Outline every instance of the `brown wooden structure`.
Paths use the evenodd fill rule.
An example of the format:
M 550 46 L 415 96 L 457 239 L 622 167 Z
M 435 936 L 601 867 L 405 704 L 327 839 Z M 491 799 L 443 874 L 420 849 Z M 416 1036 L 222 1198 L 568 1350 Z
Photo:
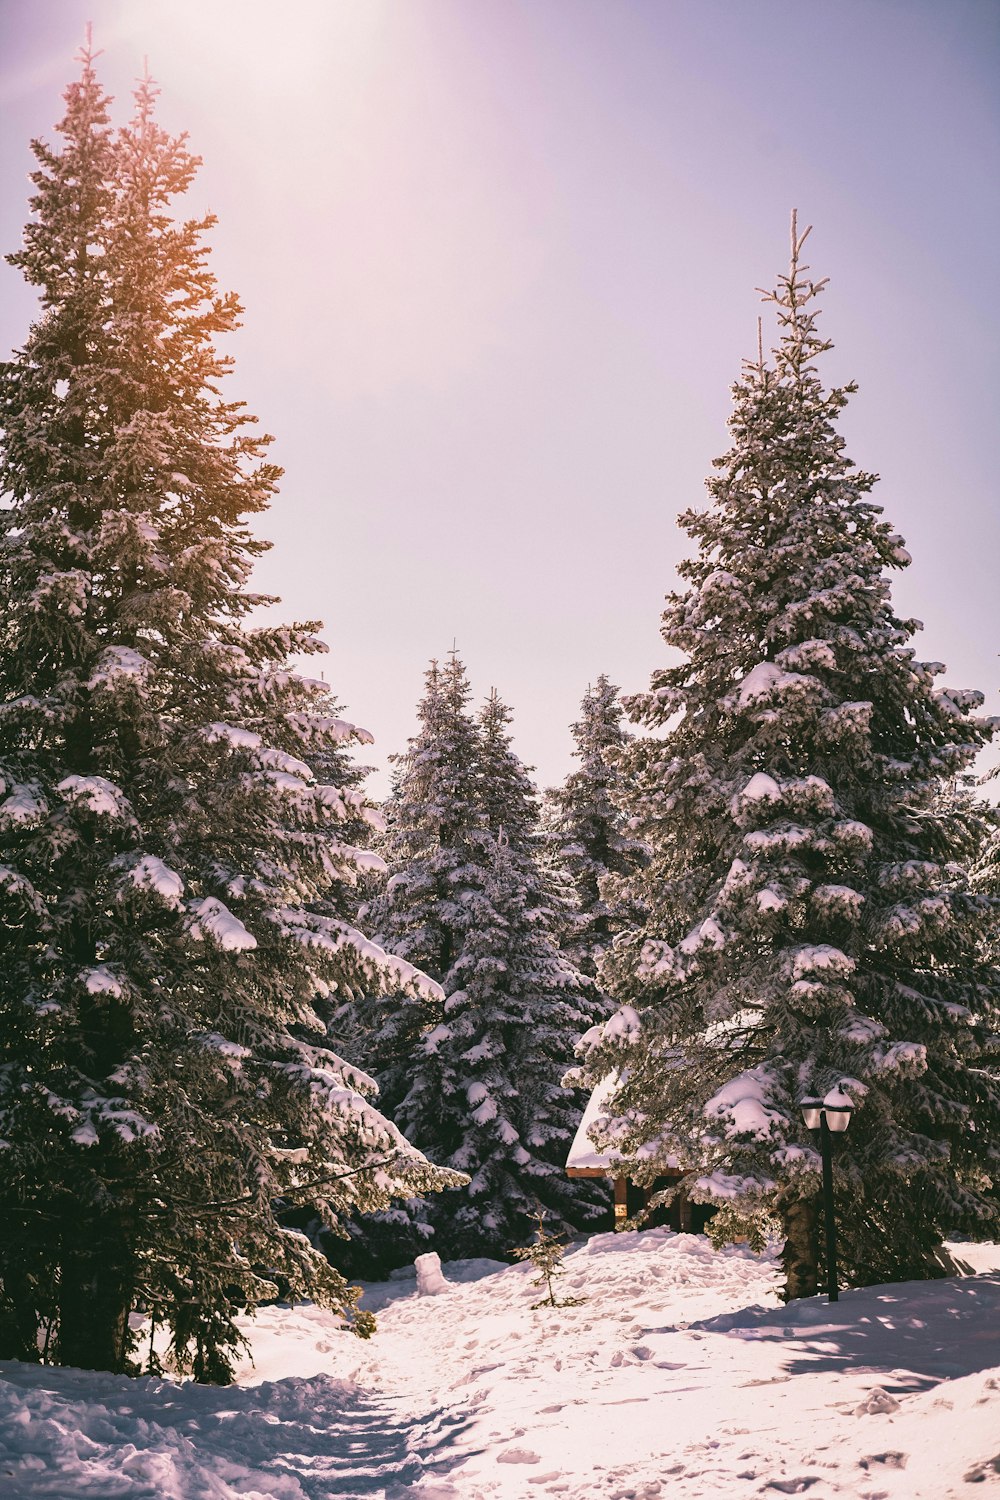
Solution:
M 673 1184 L 681 1184 L 687 1174 L 679 1170 L 665 1172 L 649 1187 L 635 1183 L 630 1176 L 627 1163 L 614 1159 L 591 1143 L 588 1132 L 597 1117 L 604 1112 L 604 1103 L 617 1083 L 613 1077 L 604 1080 L 595 1088 L 580 1123 L 567 1160 L 566 1172 L 569 1177 L 612 1179 L 614 1186 L 614 1226 L 616 1230 L 623 1228 L 626 1221 L 645 1208 L 653 1193 Z M 676 1232 L 700 1233 L 715 1210 L 710 1206 L 691 1202 L 682 1186 L 668 1206 L 655 1209 L 647 1222 L 651 1225 L 667 1225 Z

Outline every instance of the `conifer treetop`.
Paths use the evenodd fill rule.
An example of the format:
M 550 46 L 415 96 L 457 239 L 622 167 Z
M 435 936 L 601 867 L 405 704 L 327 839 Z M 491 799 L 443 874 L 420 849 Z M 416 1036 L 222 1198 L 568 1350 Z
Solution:
M 832 341 L 821 337 L 815 325 L 821 309 L 812 305 L 828 283 L 829 277 L 816 281 L 805 275 L 811 269 L 801 261 L 803 247 L 812 229 L 811 224 L 799 235 L 797 227 L 797 209 L 791 212 L 790 238 L 791 246 L 789 271 L 778 278 L 777 286 L 770 290 L 758 288 L 764 302 L 776 307 L 778 325 L 784 335 L 773 351 L 779 374 L 786 374 L 800 385 L 818 357 L 832 348 Z M 758 320 L 758 372 L 763 373 L 764 365 Z

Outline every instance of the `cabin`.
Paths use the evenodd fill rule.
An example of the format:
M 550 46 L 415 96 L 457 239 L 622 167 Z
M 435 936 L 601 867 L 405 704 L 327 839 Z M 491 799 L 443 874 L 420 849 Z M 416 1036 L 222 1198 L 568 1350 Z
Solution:
M 682 1183 L 686 1174 L 680 1170 L 663 1174 L 649 1187 L 635 1183 L 629 1174 L 628 1164 L 611 1158 L 608 1153 L 599 1151 L 589 1137 L 589 1129 L 605 1111 L 605 1105 L 618 1081 L 612 1074 L 596 1086 L 584 1111 L 567 1159 L 566 1172 L 570 1178 L 611 1178 L 614 1188 L 614 1227 L 616 1231 L 624 1227 L 626 1220 L 645 1208 L 652 1194 L 672 1184 Z M 654 1210 L 649 1221 L 650 1225 L 666 1225 L 677 1232 L 700 1233 L 715 1210 L 712 1206 L 691 1202 L 682 1186 L 669 1205 Z

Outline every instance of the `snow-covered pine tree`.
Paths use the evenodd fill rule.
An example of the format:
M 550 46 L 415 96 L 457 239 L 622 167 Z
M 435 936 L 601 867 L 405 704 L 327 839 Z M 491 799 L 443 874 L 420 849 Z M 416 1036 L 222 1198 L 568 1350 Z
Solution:
M 279 477 L 241 404 L 222 400 L 218 387 L 229 366 L 213 342 L 238 324 L 237 299 L 217 294 L 202 236 L 212 220 L 175 222 L 170 205 L 188 187 L 198 161 L 155 125 L 153 84 L 140 86 L 132 123 L 115 135 L 87 45 L 80 80 L 69 88 L 60 151 L 36 144 L 34 216 L 14 262 L 39 291 L 41 310 L 24 347 L 0 371 L 0 594 L 5 602 L 0 642 L 0 917 L 5 935 L 0 993 L 0 1354 L 53 1361 L 116 1370 L 131 1368 L 130 1310 L 139 1303 L 170 1329 L 174 1358 L 203 1379 L 227 1379 L 238 1338 L 233 1315 L 274 1292 L 270 1278 L 350 1314 L 357 1297 L 304 1237 L 281 1228 L 274 1204 L 309 1200 L 325 1220 L 458 1181 L 427 1163 L 371 1104 L 372 1081 L 337 1057 L 313 1008 L 314 998 L 357 986 L 436 997 L 434 983 L 372 943 L 337 915 L 337 889 L 373 861 L 342 834 L 367 813 L 361 793 L 322 778 L 345 745 L 371 738 L 335 716 L 325 685 L 291 671 L 290 658 L 322 649 L 311 625 L 251 630 L 245 617 L 261 599 L 245 587 L 252 560 L 263 548 L 242 519 L 265 508 Z
M 997 908 L 985 935 L 985 947 L 992 960 L 1000 966 L 1000 805 L 992 801 L 978 803 L 980 841 L 974 868 L 974 883 L 977 889 L 988 893 L 997 899 Z M 995 768 L 982 779 L 982 784 L 988 784 L 1000 779 L 1000 768 Z M 1000 1016 L 998 1016 L 998 1029 L 1000 1029 Z
M 418 707 L 419 729 L 406 752 L 394 758 L 393 790 L 384 808 L 386 827 L 382 847 L 390 878 L 365 914 L 380 943 L 392 941 L 394 952 L 444 984 L 462 950 L 469 927 L 468 893 L 482 887 L 491 842 L 479 800 L 479 734 L 468 707 L 470 694 L 464 666 L 455 651 L 444 666 L 433 660 L 425 676 L 425 693 Z M 426 1033 L 442 1019 L 444 991 L 438 996 L 377 994 L 347 1008 L 344 1017 L 377 1072 L 386 1110 L 406 1129 L 426 1110 L 433 1114 L 433 1100 L 422 1099 L 420 1076 L 413 1073 L 414 1055 Z
M 440 1159 L 472 1173 L 469 1209 L 459 1208 L 453 1224 L 445 1222 L 451 1193 L 432 1206 L 442 1243 L 452 1236 L 453 1254 L 483 1253 L 468 1247 L 483 1239 L 483 1225 L 491 1239 L 543 1208 L 558 1218 L 564 1232 L 588 1222 L 600 1211 L 601 1192 L 591 1183 L 565 1177 L 565 1160 L 586 1101 L 562 1084 L 579 1028 L 603 1014 L 595 985 L 561 955 L 556 935 L 557 914 L 540 864 L 539 798 L 527 770 L 514 751 L 508 729 L 512 715 L 494 689 L 480 713 L 479 793 L 486 822 L 494 840 L 485 892 L 487 900 L 470 935 L 458 977 L 460 988 L 445 1002 L 450 1044 L 437 1049 L 452 1070 L 446 1087 L 455 1101 L 457 1122 L 464 1132 L 461 1147 Z
M 469 708 L 470 693 L 464 666 L 454 650 L 444 665 L 432 660 L 425 676 L 425 690 L 418 707 L 418 730 L 405 752 L 394 757 L 393 791 L 384 806 L 385 832 L 380 845 L 390 876 L 364 914 L 378 941 L 442 983 L 441 993 L 430 997 L 409 991 L 371 993 L 351 999 L 338 1013 L 353 1056 L 364 1057 L 378 1080 L 382 1108 L 414 1142 L 428 1133 L 436 1113 L 433 1070 L 428 1064 L 425 1040 L 443 1021 L 445 991 L 473 921 L 470 903 L 483 886 L 491 841 L 479 801 L 479 734 Z M 348 1270 L 367 1262 L 388 1270 L 409 1260 L 432 1234 L 427 1203 L 418 1198 L 351 1222 L 352 1247 L 330 1246 L 329 1253 Z
M 550 931 L 544 884 L 532 857 L 537 831 L 537 795 L 506 734 L 509 712 L 494 693 L 477 725 L 469 711 L 469 690 L 462 661 L 453 652 L 444 668 L 432 665 L 420 711 L 420 730 L 400 762 L 395 788 L 386 808 L 389 883 L 370 914 L 378 939 L 440 981 L 444 1002 L 383 999 L 357 1008 L 389 1112 L 411 1140 L 438 1160 L 472 1176 L 470 1187 L 414 1208 L 414 1220 L 434 1229 L 434 1247 L 443 1255 L 504 1254 L 540 1201 L 566 1228 L 578 1225 L 591 1211 L 592 1194 L 564 1177 L 564 1160 L 580 1111 L 580 1099 L 560 1084 L 590 1002 L 590 985 L 561 958 Z M 375 1235 L 391 1227 L 382 1216 Z
M 920 663 L 907 643 L 918 625 L 893 613 L 886 570 L 908 563 L 902 542 L 868 497 L 877 476 L 855 470 L 834 425 L 854 386 L 824 390 L 814 362 L 830 346 L 818 333 L 816 299 L 824 283 L 809 280 L 793 216 L 791 269 L 771 295 L 782 331 L 772 366 L 760 354 L 735 387 L 731 447 L 708 482 L 710 507 L 680 517 L 699 550 L 680 570 L 689 587 L 668 597 L 661 634 L 686 660 L 654 674 L 651 691 L 633 700 L 632 714 L 661 736 L 638 739 L 623 758 L 632 826 L 652 847 L 651 864 L 617 891 L 648 909 L 641 928 L 618 937 L 601 970 L 621 1009 L 584 1043 L 589 1082 L 617 1067 L 625 1075 L 602 1132 L 628 1154 L 645 1145 L 649 1178 L 671 1153 L 690 1169 L 689 1190 L 697 1200 L 774 1208 L 785 1224 L 787 1297 L 811 1294 L 817 1286 L 817 1151 L 800 1118 L 799 1100 L 842 1085 L 857 1108 L 835 1158 L 846 1269 L 854 1281 L 920 1274 L 946 1228 L 982 1226 L 992 1210 L 983 1192 L 1000 1165 L 1000 1086 L 981 1066 L 996 978 L 977 949 L 989 909 L 969 888 L 967 825 L 938 799 L 940 786 L 967 766 L 989 733 L 976 692 L 934 690 L 938 665 Z
M 538 793 L 528 769 L 514 753 L 508 728 L 513 715 L 493 688 L 480 713 L 479 724 L 482 736 L 480 759 L 480 793 L 487 824 L 496 839 L 501 839 L 523 880 L 535 893 L 531 899 L 548 931 L 555 939 L 560 950 L 566 953 L 565 933 L 576 930 L 577 900 L 572 880 L 558 853 L 551 826 L 551 807 Z M 585 996 L 581 1019 L 597 1020 L 595 989 L 584 980 Z
M 616 932 L 635 923 L 636 913 L 614 907 L 602 891 L 602 882 L 608 875 L 627 876 L 645 863 L 646 849 L 627 829 L 620 805 L 622 775 L 617 758 L 631 738 L 623 723 L 623 711 L 618 688 L 602 673 L 581 701 L 581 718 L 572 725 L 578 768 L 571 772 L 562 786 L 546 792 L 551 811 L 548 835 L 555 853 L 569 872 L 577 901 L 562 947 L 572 962 L 584 973 L 594 977 L 602 953 L 608 948 Z

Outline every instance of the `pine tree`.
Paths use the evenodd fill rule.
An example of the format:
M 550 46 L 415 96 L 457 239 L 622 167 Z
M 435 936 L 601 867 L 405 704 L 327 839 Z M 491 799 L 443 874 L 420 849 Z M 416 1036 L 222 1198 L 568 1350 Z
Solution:
M 619 690 L 603 673 L 581 702 L 581 719 L 572 725 L 579 767 L 569 774 L 563 786 L 547 793 L 552 810 L 549 836 L 553 849 L 570 874 L 576 897 L 576 909 L 569 921 L 563 947 L 571 961 L 584 973 L 594 977 L 601 957 L 617 932 L 635 923 L 636 914 L 612 905 L 603 893 L 602 883 L 608 875 L 627 876 L 645 864 L 645 846 L 628 831 L 621 811 L 622 777 L 617 759 L 631 738 L 624 726 Z
M 550 1234 L 545 1227 L 546 1212 L 539 1208 L 535 1215 L 535 1240 L 531 1245 L 512 1249 L 512 1253 L 516 1259 L 529 1262 L 537 1274 L 531 1285 L 545 1291 L 545 1296 L 531 1307 L 533 1311 L 545 1306 L 554 1308 L 580 1305 L 585 1299 L 574 1297 L 559 1299 L 556 1293 L 555 1278 L 566 1274 L 566 1268 L 563 1263 L 565 1244 L 559 1236 Z
M 413 1142 L 422 1137 L 435 1114 L 434 1078 L 425 1065 L 425 1040 L 442 1023 L 447 985 L 473 920 L 470 902 L 482 885 L 490 841 L 479 801 L 479 734 L 468 707 L 470 695 L 465 670 L 455 651 L 444 666 L 433 660 L 425 676 L 425 692 L 418 706 L 419 729 L 405 753 L 394 757 L 393 788 L 384 808 L 386 828 L 380 845 L 390 877 L 370 902 L 364 916 L 380 943 L 391 943 L 396 953 L 442 983 L 440 993 L 431 999 L 404 990 L 353 997 L 339 1009 L 337 1021 L 347 1034 L 350 1056 L 367 1060 L 377 1078 L 383 1108 Z M 420 1253 L 433 1233 L 428 1202 L 417 1196 L 389 1209 L 351 1220 L 351 1246 L 329 1245 L 329 1255 L 348 1271 L 369 1264 L 386 1271 Z
M 410 1140 L 437 1160 L 471 1176 L 469 1190 L 445 1193 L 432 1205 L 414 1205 L 414 1220 L 435 1230 L 435 1248 L 444 1256 L 502 1254 L 539 1199 L 568 1229 L 590 1214 L 591 1193 L 565 1178 L 564 1160 L 580 1114 L 581 1100 L 560 1085 L 580 1027 L 590 1015 L 590 986 L 561 959 L 552 935 L 543 882 L 532 857 L 537 838 L 537 795 L 506 734 L 509 712 L 494 693 L 477 725 L 468 709 L 469 693 L 464 667 L 454 653 L 443 670 L 432 664 L 421 709 L 421 728 L 404 758 L 387 808 L 389 887 L 372 908 L 372 920 L 381 941 L 440 981 L 444 1002 L 382 1000 L 360 1010 L 386 1106 Z
M 985 935 L 986 951 L 1000 967 L 1000 808 L 995 801 L 978 803 L 975 812 L 976 831 L 980 834 L 978 853 L 975 860 L 974 877 L 976 888 L 998 898 L 998 905 Z M 996 780 L 1000 775 L 1000 768 L 995 768 L 981 780 L 984 785 Z
M 618 938 L 601 969 L 621 1008 L 586 1041 L 588 1080 L 621 1067 L 624 1079 L 602 1131 L 629 1153 L 645 1146 L 649 1178 L 670 1152 L 692 1171 L 687 1188 L 695 1199 L 774 1209 L 783 1220 L 788 1297 L 816 1290 L 818 1153 L 801 1121 L 799 1099 L 841 1085 L 857 1106 L 835 1163 L 846 1271 L 855 1282 L 921 1274 L 946 1228 L 981 1229 L 992 1213 L 986 1191 L 999 1166 L 1000 1087 L 982 1065 L 997 977 L 977 949 L 991 903 L 969 889 L 969 820 L 941 801 L 939 789 L 968 766 L 991 727 L 976 716 L 981 694 L 933 688 L 940 665 L 918 662 L 908 642 L 918 624 L 894 614 L 886 572 L 909 561 L 900 539 L 868 497 L 877 479 L 848 461 L 835 423 L 855 386 L 824 390 L 815 363 L 829 346 L 815 326 L 821 282 L 809 280 L 793 218 L 791 269 L 770 295 L 782 331 L 772 366 L 760 355 L 735 387 L 731 446 L 708 483 L 711 505 L 680 517 L 699 549 L 680 569 L 688 587 L 668 597 L 661 634 L 686 660 L 654 674 L 651 691 L 633 700 L 632 714 L 661 735 L 637 740 L 622 759 L 633 828 L 651 845 L 651 865 L 617 889 L 648 911 L 640 928 Z
M 392 793 L 384 809 L 386 824 L 383 852 L 390 876 L 387 886 L 371 903 L 367 917 L 381 943 L 392 933 L 393 952 L 445 984 L 461 952 L 470 924 L 469 893 L 482 887 L 490 841 L 479 799 L 479 736 L 468 707 L 470 694 L 464 667 L 455 652 L 443 668 L 434 660 L 427 671 L 425 693 L 418 709 L 420 727 L 407 752 L 396 758 Z M 427 1030 L 443 1012 L 444 991 L 430 1002 L 418 995 L 377 995 L 345 1011 L 364 1047 L 371 1044 L 387 1110 L 404 1125 L 425 1108 L 433 1113 L 433 1100 L 423 1101 L 411 1072 L 413 1056 Z
M 116 1370 L 131 1368 L 130 1310 L 140 1304 L 170 1330 L 174 1359 L 202 1379 L 227 1379 L 239 1337 L 233 1315 L 274 1292 L 274 1281 L 350 1314 L 357 1296 L 303 1237 L 281 1229 L 275 1207 L 308 1199 L 331 1227 L 347 1212 L 458 1181 L 428 1164 L 372 1106 L 372 1081 L 338 1057 L 315 1010 L 316 997 L 382 985 L 432 998 L 433 983 L 368 940 L 340 916 L 341 892 L 375 858 L 343 836 L 371 816 L 358 786 L 327 781 L 348 745 L 371 737 L 339 719 L 325 686 L 291 671 L 290 658 L 323 649 L 312 625 L 250 629 L 245 617 L 262 599 L 245 588 L 253 558 L 263 550 L 242 519 L 265 508 L 280 478 L 242 405 L 218 394 L 230 362 L 216 353 L 215 339 L 238 325 L 238 300 L 217 292 L 202 238 L 213 220 L 175 221 L 170 206 L 188 187 L 199 162 L 154 122 L 154 85 L 142 83 L 130 125 L 113 134 L 88 45 L 79 82 L 69 87 L 59 152 L 36 143 L 34 218 L 14 262 L 40 294 L 41 311 L 24 347 L 0 371 L 0 595 L 5 599 L 0 651 L 0 823 L 4 837 L 0 914 L 6 936 L 0 982 L 0 1354 L 37 1359 L 40 1333 L 51 1361 Z

